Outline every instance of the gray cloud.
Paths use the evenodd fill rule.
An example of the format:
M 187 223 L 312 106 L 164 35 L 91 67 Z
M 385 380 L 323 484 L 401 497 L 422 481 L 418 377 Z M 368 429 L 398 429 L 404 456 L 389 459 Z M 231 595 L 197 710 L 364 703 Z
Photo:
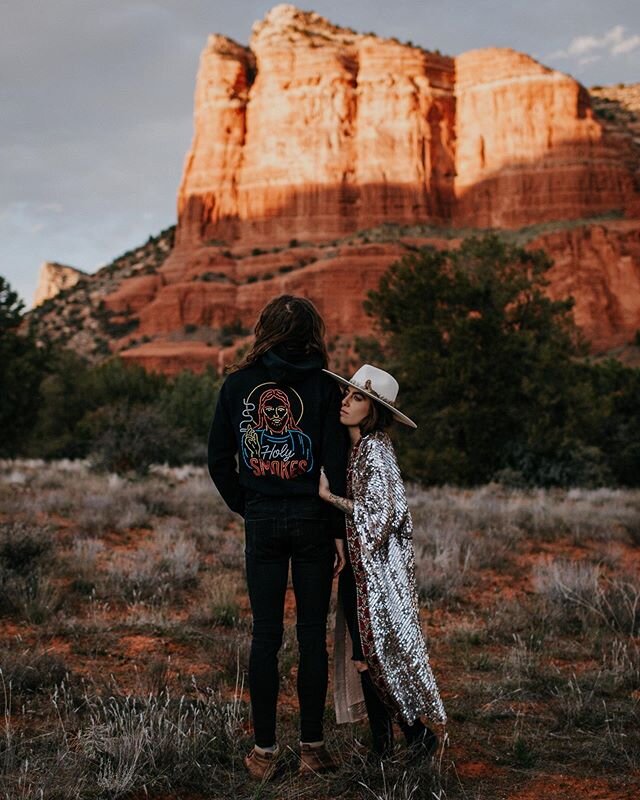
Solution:
M 192 136 L 192 100 L 199 55 L 210 32 L 222 32 L 246 44 L 253 20 L 260 19 L 274 3 L 261 0 L 88 0 L 0 0 L 3 21 L 0 30 L 0 105 L 3 122 L 0 138 L 0 270 L 29 302 L 33 295 L 39 262 L 48 258 L 91 270 L 175 221 L 175 197 L 184 157 Z M 339 24 L 406 40 L 453 55 L 472 48 L 497 45 L 523 50 L 560 69 L 570 70 L 585 83 L 631 82 L 640 79 L 640 47 L 633 37 L 640 35 L 640 11 L 636 0 L 614 0 L 605 5 L 593 0 L 550 1 L 466 0 L 352 0 L 347 4 L 333 0 L 320 0 L 308 6 Z M 591 45 L 589 37 L 599 42 L 618 26 L 624 26 L 623 34 L 603 47 Z M 583 51 L 565 57 L 572 45 Z M 581 45 L 574 44 L 579 37 L 588 37 Z

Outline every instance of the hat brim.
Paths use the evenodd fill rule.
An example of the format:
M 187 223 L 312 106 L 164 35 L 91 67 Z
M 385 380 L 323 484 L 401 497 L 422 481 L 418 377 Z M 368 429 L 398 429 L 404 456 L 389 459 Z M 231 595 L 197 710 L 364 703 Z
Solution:
M 364 394 L 374 401 L 391 411 L 395 419 L 401 423 L 415 429 L 418 427 L 416 423 L 389 403 L 373 393 L 329 370 L 323 368 L 323 371 L 343 385 L 351 387 Z

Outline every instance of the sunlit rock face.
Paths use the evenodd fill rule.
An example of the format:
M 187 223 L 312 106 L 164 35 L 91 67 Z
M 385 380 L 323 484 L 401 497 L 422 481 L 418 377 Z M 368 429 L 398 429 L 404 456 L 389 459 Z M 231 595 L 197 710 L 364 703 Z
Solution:
M 191 148 L 186 157 L 182 180 L 178 195 L 178 215 L 181 222 L 177 232 L 177 242 L 183 244 L 202 237 L 207 226 L 205 222 L 237 216 L 238 200 L 237 181 L 242 165 L 246 137 L 247 107 L 251 79 L 255 71 L 255 58 L 251 51 L 223 36 L 211 35 L 201 56 L 195 91 L 194 136 Z
M 605 136 L 603 128 L 593 113 L 588 92 L 571 77 L 544 67 L 529 57 L 511 50 L 488 49 L 466 53 L 456 59 L 456 216 L 457 223 L 483 227 L 518 227 L 545 221 L 588 217 L 614 209 L 624 209 L 633 202 L 632 180 L 613 141 Z
M 575 318 L 597 353 L 625 346 L 640 328 L 640 86 L 588 92 L 573 79 L 510 49 L 482 49 L 453 57 L 335 26 L 318 15 L 279 5 L 254 27 L 248 48 L 220 35 L 210 36 L 201 57 L 195 92 L 194 134 L 178 193 L 178 224 L 174 243 L 144 247 L 124 272 L 119 266 L 86 286 L 96 306 L 94 328 L 113 332 L 107 347 L 151 369 L 173 372 L 186 368 L 224 367 L 246 343 L 262 305 L 283 292 L 311 297 L 325 318 L 335 367 L 356 338 L 374 332 L 362 304 L 390 265 L 419 246 L 455 247 L 468 230 L 536 228 L 517 234 L 529 247 L 544 247 L 555 261 L 547 291 L 555 297 L 575 297 Z
M 53 262 L 44 261 L 41 265 L 33 303 L 34 307 L 40 305 L 47 300 L 53 298 L 61 291 L 69 288 L 75 285 L 82 277 L 86 277 L 86 273 L 73 267 Z
M 195 132 L 179 193 L 179 244 L 213 239 L 280 242 L 293 238 L 334 237 L 386 221 L 452 223 L 471 226 L 516 227 L 552 219 L 588 216 L 628 206 L 634 196 L 628 171 L 593 114 L 587 91 L 569 76 L 546 68 L 527 56 L 509 49 L 477 50 L 452 59 L 405 44 L 336 27 L 320 16 L 288 6 L 278 6 L 254 26 L 249 49 L 220 36 L 211 36 L 201 59 L 195 98 Z

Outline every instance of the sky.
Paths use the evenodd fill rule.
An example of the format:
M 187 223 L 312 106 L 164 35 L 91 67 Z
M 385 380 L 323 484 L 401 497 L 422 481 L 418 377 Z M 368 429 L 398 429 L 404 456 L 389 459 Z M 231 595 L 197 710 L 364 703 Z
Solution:
M 0 0 L 0 272 L 30 306 L 41 262 L 48 260 L 67 264 L 92 272 L 176 221 L 176 193 L 193 131 L 193 96 L 199 56 L 209 33 L 221 33 L 247 45 L 253 21 L 261 19 L 277 3 L 258 0 Z M 317 0 L 297 5 L 318 12 L 336 24 L 399 39 L 451 55 L 486 46 L 507 46 L 526 52 L 547 65 L 571 74 L 585 85 L 640 82 L 640 0 L 408 0 Z

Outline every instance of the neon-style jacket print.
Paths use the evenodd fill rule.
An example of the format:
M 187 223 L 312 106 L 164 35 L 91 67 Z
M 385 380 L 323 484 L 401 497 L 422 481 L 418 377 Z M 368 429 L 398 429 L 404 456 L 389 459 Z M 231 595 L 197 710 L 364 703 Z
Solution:
M 336 382 L 322 372 L 320 358 L 306 356 L 303 360 L 294 360 L 283 351 L 274 348 L 266 353 L 259 362 L 229 375 L 221 388 L 209 436 L 208 463 L 210 475 L 228 506 L 234 511 L 243 515 L 245 497 L 252 492 L 276 496 L 299 495 L 318 495 L 319 468 L 323 465 L 333 490 L 339 493 L 346 486 L 347 432 L 339 422 L 340 394 Z

